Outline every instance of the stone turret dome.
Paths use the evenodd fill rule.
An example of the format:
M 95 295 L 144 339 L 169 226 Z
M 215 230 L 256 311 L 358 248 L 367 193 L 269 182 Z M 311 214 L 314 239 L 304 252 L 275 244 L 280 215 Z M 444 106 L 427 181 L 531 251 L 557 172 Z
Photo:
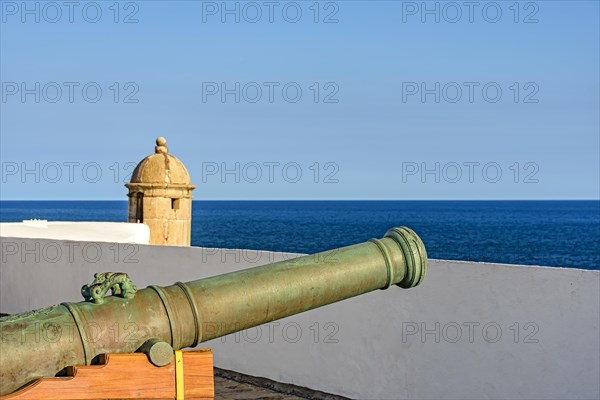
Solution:
M 190 176 L 185 166 L 179 159 L 168 153 L 168 149 L 165 138 L 159 136 L 156 140 L 155 154 L 150 155 L 145 158 L 137 165 L 132 174 L 130 182 L 143 184 L 162 185 L 166 186 L 171 185 L 191 185 Z

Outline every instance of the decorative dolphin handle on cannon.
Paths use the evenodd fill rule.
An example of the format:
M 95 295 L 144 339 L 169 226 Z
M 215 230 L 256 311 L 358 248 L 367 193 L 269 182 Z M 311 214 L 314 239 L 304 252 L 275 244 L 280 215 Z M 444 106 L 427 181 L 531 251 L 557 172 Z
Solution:
M 389 230 L 383 239 L 372 239 L 364 243 L 185 283 L 178 282 L 168 287 L 150 286 L 139 291 L 124 273 L 96 274 L 94 282 L 81 288 L 86 301 L 78 303 L 66 303 L 27 313 L 0 318 L 0 394 L 8 394 L 34 379 L 54 375 L 66 366 L 91 364 L 96 356 L 107 353 L 131 353 L 165 341 L 175 349 L 194 347 L 202 342 L 379 289 L 385 289 L 393 285 L 409 288 L 419 285 L 424 278 L 427 267 L 427 255 L 422 241 L 411 229 L 401 227 Z M 109 289 L 113 295 L 104 297 Z

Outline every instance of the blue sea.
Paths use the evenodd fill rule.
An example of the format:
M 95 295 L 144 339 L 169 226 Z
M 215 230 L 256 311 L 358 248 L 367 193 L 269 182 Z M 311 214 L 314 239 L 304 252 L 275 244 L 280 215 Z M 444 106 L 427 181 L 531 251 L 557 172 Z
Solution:
M 593 269 L 600 269 L 600 201 L 193 201 L 192 246 L 259 249 L 267 250 L 312 253 L 361 242 L 373 237 L 381 238 L 388 228 L 404 225 L 414 229 L 424 241 L 430 258 Z M 0 222 L 15 222 L 34 218 L 52 220 L 91 221 L 127 221 L 127 201 L 1 201 L 0 206 Z

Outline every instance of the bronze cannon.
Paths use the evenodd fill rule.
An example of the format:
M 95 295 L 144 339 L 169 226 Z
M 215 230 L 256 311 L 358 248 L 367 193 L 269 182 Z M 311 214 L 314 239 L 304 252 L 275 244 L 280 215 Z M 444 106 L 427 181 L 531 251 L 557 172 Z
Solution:
M 75 303 L 65 303 L 26 313 L 0 318 L 0 394 L 8 394 L 37 378 L 54 375 L 67 366 L 92 364 L 99 354 L 141 352 L 157 343 L 167 342 L 174 349 L 196 347 L 199 343 L 379 289 L 386 289 L 392 285 L 409 288 L 419 285 L 423 281 L 427 267 L 427 255 L 422 241 L 411 229 L 401 227 L 389 230 L 383 239 L 372 239 L 363 243 L 185 283 L 180 282 L 168 287 L 151 286 L 138 291 L 125 273 L 110 273 L 96 274 L 94 282 L 81 288 L 86 301 Z M 112 296 L 105 296 L 110 289 Z

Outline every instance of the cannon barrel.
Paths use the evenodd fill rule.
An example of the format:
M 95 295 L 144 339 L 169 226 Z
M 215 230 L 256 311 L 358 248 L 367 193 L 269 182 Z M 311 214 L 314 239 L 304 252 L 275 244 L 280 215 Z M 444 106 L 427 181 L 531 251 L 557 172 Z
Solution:
M 107 353 L 128 353 L 137 351 L 150 341 L 165 341 L 175 349 L 195 347 L 198 343 L 296 314 L 378 289 L 385 289 L 394 284 L 406 289 L 422 283 L 427 267 L 427 255 L 422 241 L 411 229 L 401 227 L 389 230 L 383 239 L 372 239 L 368 242 L 185 283 L 178 282 L 168 287 L 150 286 L 139 291 L 124 273 L 96 274 L 95 282 L 82 288 L 86 301 L 75 303 L 65 303 L 26 313 L 0 318 L 0 394 L 10 393 L 36 378 L 54 375 L 67 366 L 92 364 L 96 356 Z M 104 296 L 108 290 L 112 290 L 112 296 Z

